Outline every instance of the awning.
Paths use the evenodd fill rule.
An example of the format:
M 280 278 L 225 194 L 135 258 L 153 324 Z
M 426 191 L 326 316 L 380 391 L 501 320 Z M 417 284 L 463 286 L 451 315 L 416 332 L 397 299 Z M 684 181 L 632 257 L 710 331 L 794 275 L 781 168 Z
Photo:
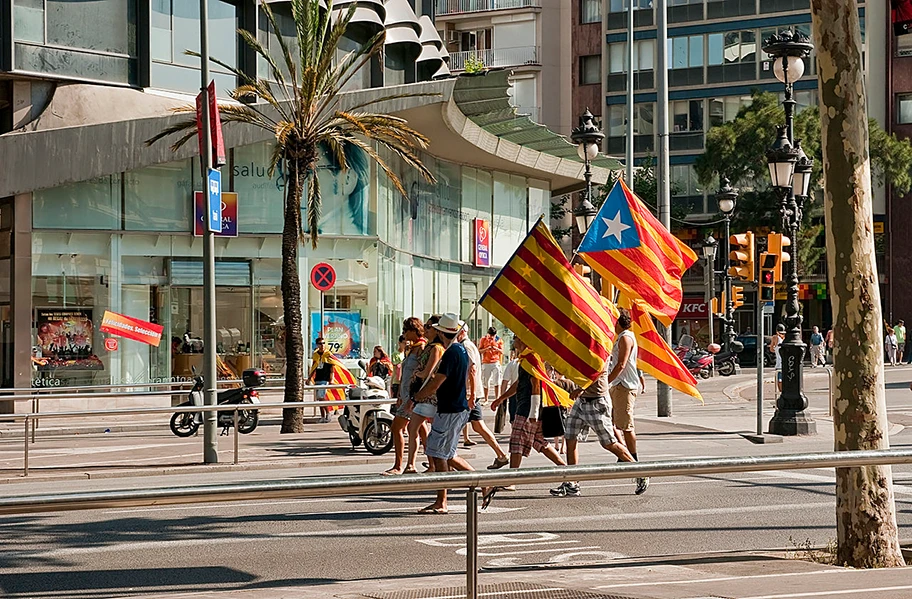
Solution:
M 335 20 L 346 13 L 351 5 L 356 5 L 355 11 L 349 25 L 360 25 L 371 31 L 371 35 L 378 33 L 384 29 L 384 23 L 386 16 L 386 10 L 381 0 L 337 0 L 333 5 L 332 15 Z
M 419 27 L 420 29 L 419 40 L 422 46 L 422 50 L 416 61 L 419 63 L 430 62 L 443 64 L 443 59 L 441 55 L 441 51 L 443 44 L 436 29 L 434 24 L 427 15 L 422 15 L 419 19 Z M 434 68 L 434 65 L 429 65 L 430 68 Z

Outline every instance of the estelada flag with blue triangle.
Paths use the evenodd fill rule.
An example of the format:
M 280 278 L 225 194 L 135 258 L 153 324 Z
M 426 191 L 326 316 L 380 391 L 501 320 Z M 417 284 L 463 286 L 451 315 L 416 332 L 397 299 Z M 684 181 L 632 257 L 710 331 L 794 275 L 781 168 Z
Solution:
M 618 178 L 577 250 L 586 263 L 603 277 L 633 299 L 641 299 L 645 308 L 665 325 L 670 325 L 680 308 L 683 296 L 681 281 L 683 274 L 697 259 L 696 254 L 666 229 L 634 193 L 628 188 L 622 179 Z

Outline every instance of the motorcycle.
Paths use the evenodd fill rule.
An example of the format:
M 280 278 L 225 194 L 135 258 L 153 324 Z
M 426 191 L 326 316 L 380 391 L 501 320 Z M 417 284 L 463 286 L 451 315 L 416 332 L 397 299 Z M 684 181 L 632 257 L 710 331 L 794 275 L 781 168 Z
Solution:
M 730 376 L 736 373 L 738 362 L 738 354 L 743 351 L 743 344 L 737 341 L 733 341 L 731 345 L 731 350 L 718 352 L 714 356 L 714 366 L 717 372 L 723 376 Z
M 257 369 L 246 369 L 242 375 L 244 387 L 236 389 L 230 389 L 218 392 L 217 397 L 217 405 L 250 404 L 260 403 L 256 387 L 264 386 L 266 378 L 264 371 Z M 189 437 L 196 434 L 203 420 L 202 412 L 177 412 L 171 417 L 170 424 L 171 431 L 178 437 Z M 248 434 L 254 431 L 258 424 L 258 411 L 250 409 L 238 410 L 238 433 Z M 189 400 L 177 407 L 195 406 L 202 407 L 204 403 L 204 380 L 202 376 L 196 375 L 194 379 L 194 385 L 189 393 Z M 234 426 L 234 411 L 219 411 L 217 418 L 218 424 L 222 429 L 221 435 L 227 435 L 230 428 Z
M 709 351 L 700 349 L 695 346 L 694 339 L 688 335 L 684 335 L 680 340 L 678 345 L 673 349 L 686 368 L 695 376 L 705 379 L 711 378 L 710 366 L 714 364 L 714 353 L 718 351 L 718 346 L 714 344 L 710 344 Z
M 366 376 L 359 379 L 360 385 L 349 389 L 347 395 L 350 400 L 378 400 L 376 404 L 344 405 L 343 413 L 338 418 L 339 425 L 349 436 L 353 449 L 363 443 L 366 450 L 373 455 L 381 455 L 389 451 L 393 445 L 392 426 L 393 416 L 390 411 L 392 403 L 384 381 L 381 377 Z M 360 359 L 359 366 L 367 374 L 367 363 Z

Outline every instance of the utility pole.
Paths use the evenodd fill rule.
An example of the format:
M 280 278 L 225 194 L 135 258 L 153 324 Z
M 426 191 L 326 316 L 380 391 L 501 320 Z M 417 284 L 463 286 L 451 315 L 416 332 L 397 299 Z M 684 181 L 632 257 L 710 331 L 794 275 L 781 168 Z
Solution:
M 214 244 L 215 234 L 207 224 L 204 228 L 203 262 L 204 358 L 204 405 L 215 407 L 217 400 L 216 310 Z M 200 44 L 201 66 L 201 132 L 202 138 L 201 173 L 203 194 L 208 197 L 208 177 L 212 162 L 212 141 L 209 111 L 209 70 L 208 9 L 207 0 L 200 0 Z M 205 411 L 203 430 L 204 435 L 203 452 L 204 463 L 218 463 L 217 430 L 217 415 L 215 411 Z
M 670 204 L 670 170 L 668 116 L 668 99 L 667 10 L 667 0 L 656 0 L 655 5 L 657 24 L 657 46 L 656 50 L 657 62 L 656 69 L 658 136 L 658 177 L 657 202 L 660 222 L 670 231 L 671 227 Z M 671 417 L 673 412 L 671 387 L 659 381 L 657 387 L 657 417 Z M 671 329 L 659 323 L 658 331 L 668 344 L 671 345 Z

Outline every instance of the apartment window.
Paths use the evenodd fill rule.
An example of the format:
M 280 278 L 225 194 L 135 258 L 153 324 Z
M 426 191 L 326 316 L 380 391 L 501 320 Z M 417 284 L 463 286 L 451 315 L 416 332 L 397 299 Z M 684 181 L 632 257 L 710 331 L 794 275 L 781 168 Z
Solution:
M 714 61 L 710 61 L 710 64 L 728 64 L 750 62 L 756 62 L 758 49 L 756 32 L 752 31 L 735 31 L 722 34 L 721 56 L 716 56 Z M 717 43 L 716 48 L 720 47 Z
M 629 5 L 627 0 L 610 0 L 609 7 L 611 12 L 615 13 L 626 11 Z M 651 10 L 653 8 L 652 4 L 652 0 L 633 0 L 634 8 L 637 9 L 647 9 Z
M 650 136 L 654 134 L 654 103 L 642 103 L 634 105 L 634 132 L 638 135 L 648 135 Z
M 580 0 L 580 17 L 581 23 L 596 23 L 601 22 L 601 8 L 602 0 Z
M 912 124 L 912 94 L 902 94 L 897 96 L 896 104 L 898 113 L 897 114 L 897 124 Z
M 609 121 L 608 124 L 608 133 L 609 137 L 623 137 L 626 133 L 626 128 L 625 124 L 626 118 L 626 105 L 611 105 L 608 110 Z
M 654 70 L 655 61 L 655 40 L 639 40 L 634 42 L 634 71 Z M 608 72 L 613 74 L 626 72 L 627 62 L 627 53 L 626 42 L 616 42 L 608 45 L 609 67 Z
M 710 127 L 715 127 L 734 120 L 741 108 L 751 104 L 752 100 L 751 96 L 733 96 L 731 97 L 714 98 L 709 100 L 709 123 Z
M 702 100 L 683 100 L 671 102 L 671 109 L 669 112 L 669 117 L 670 121 L 669 126 L 671 131 L 675 133 L 684 132 L 703 132 L 703 105 Z
M 668 56 L 669 54 L 672 69 L 702 67 L 704 63 L 703 46 L 703 35 L 696 35 L 694 36 L 677 37 L 668 39 Z
M 580 85 L 586 85 L 601 83 L 601 55 L 580 56 Z
M 695 170 L 693 164 L 687 165 L 673 165 L 670 170 L 671 174 L 671 179 L 674 184 L 673 196 L 695 196 L 702 195 L 703 191 L 698 182 Z

